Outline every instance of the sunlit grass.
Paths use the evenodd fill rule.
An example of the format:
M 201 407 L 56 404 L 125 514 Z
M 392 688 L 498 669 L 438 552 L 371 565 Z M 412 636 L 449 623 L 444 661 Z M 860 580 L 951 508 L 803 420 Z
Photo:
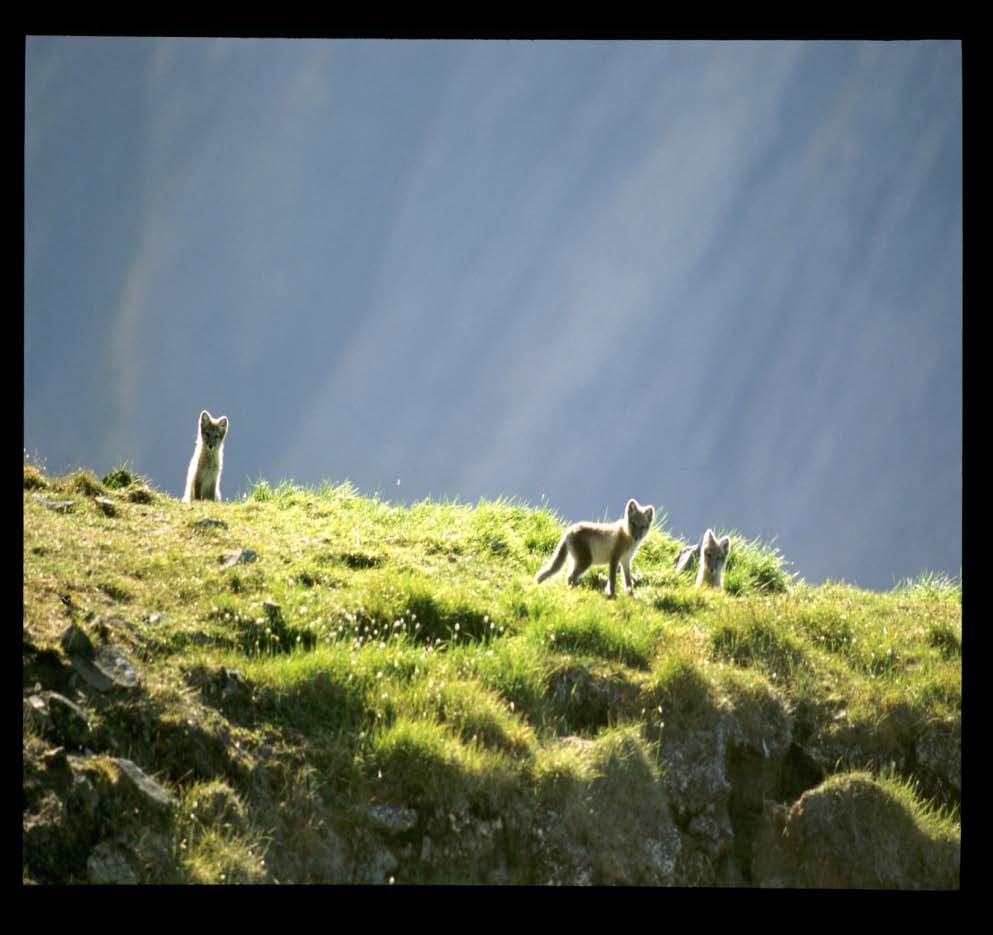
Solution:
M 196 674 L 238 671 L 247 688 L 207 699 L 267 751 L 292 749 L 314 774 L 294 760 L 285 767 L 307 809 L 313 800 L 416 804 L 428 812 L 472 809 L 491 816 L 535 799 L 564 807 L 570 821 L 593 837 L 606 821 L 626 833 L 658 807 L 658 745 L 670 730 L 712 727 L 726 709 L 759 722 L 770 704 L 801 713 L 805 730 L 830 732 L 895 719 L 912 736 L 937 719 L 961 718 L 961 585 L 928 575 L 881 595 L 831 583 L 814 589 L 795 579 L 777 549 L 733 532 L 725 593 L 695 589 L 693 576 L 672 570 L 681 545 L 657 522 L 634 561 L 635 597 L 604 598 L 604 569 L 594 569 L 573 589 L 560 576 L 536 587 L 532 579 L 568 524 L 559 515 L 512 500 L 396 504 L 361 496 L 349 482 L 307 487 L 258 479 L 239 501 L 185 504 L 157 492 L 127 464 L 100 479 L 82 470 L 58 479 L 24 464 L 24 628 L 34 647 L 56 649 L 70 617 L 90 623 L 109 620 L 151 678 L 188 692 Z M 192 777 L 178 791 L 193 815 L 178 826 L 184 846 L 176 864 L 187 879 L 205 882 L 266 880 L 265 839 L 279 818 L 257 819 L 247 791 L 210 786 Z M 44 498 L 72 499 L 72 512 L 57 512 Z M 251 550 L 256 560 L 227 566 L 239 550 Z M 115 516 L 100 510 L 95 497 L 111 498 Z M 651 804 L 628 815 L 633 794 Z M 611 879 L 607 859 L 596 872 Z

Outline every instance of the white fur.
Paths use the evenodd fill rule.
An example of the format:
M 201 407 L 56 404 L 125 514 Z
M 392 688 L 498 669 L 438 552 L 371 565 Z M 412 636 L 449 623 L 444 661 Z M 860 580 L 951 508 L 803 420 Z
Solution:
M 624 516 L 613 524 L 576 523 L 563 534 L 550 560 L 535 576 L 535 582 L 540 583 L 558 572 L 569 557 L 567 581 L 571 587 L 590 566 L 608 564 L 609 572 L 606 594 L 612 598 L 616 590 L 616 575 L 618 567 L 622 569 L 625 591 L 633 595 L 633 580 L 630 565 L 635 554 L 650 530 L 654 517 L 654 506 L 642 507 L 632 498 L 627 503 Z
M 705 584 L 719 589 L 723 589 L 723 580 L 725 568 L 730 549 L 730 539 L 727 535 L 718 541 L 712 530 L 708 528 L 705 533 L 700 546 L 700 563 L 696 583 L 698 587 Z
M 189 465 L 183 501 L 188 502 L 195 500 L 221 500 L 220 490 L 219 486 L 223 462 L 223 443 L 226 437 L 229 422 L 225 415 L 215 420 L 208 411 L 203 410 L 198 420 L 197 438 L 194 452 Z

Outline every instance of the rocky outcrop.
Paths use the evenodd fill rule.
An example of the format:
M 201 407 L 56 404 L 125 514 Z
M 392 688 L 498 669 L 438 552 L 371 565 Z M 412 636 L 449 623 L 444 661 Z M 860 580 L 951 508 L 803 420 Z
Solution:
M 556 742 L 575 773 L 522 792 L 499 812 L 477 802 L 444 807 L 388 799 L 359 805 L 326 799 L 320 783 L 289 780 L 305 762 L 307 743 L 289 729 L 250 732 L 242 726 L 260 700 L 256 687 L 236 669 L 198 665 L 186 671 L 188 689 L 163 697 L 151 692 L 120 642 L 126 622 L 111 620 L 66 628 L 57 651 L 25 648 L 24 867 L 35 882 L 179 882 L 176 786 L 199 782 L 192 808 L 200 821 L 240 835 L 264 826 L 270 846 L 257 880 L 339 883 L 467 882 L 485 884 L 820 887 L 957 889 L 959 841 L 928 834 L 894 795 L 867 775 L 827 778 L 826 758 L 843 749 L 893 755 L 956 801 L 960 786 L 961 732 L 956 723 L 935 722 L 917 736 L 898 718 L 878 735 L 833 714 L 798 732 L 796 715 L 769 684 L 754 678 L 721 694 L 698 688 L 692 710 L 658 704 L 657 719 L 644 710 L 640 729 L 610 727 L 644 702 L 637 685 L 586 663 L 565 664 L 550 674 L 548 688 L 602 728 L 590 736 L 565 736 Z
M 53 747 L 31 736 L 25 742 L 23 765 L 24 810 L 23 817 L 24 862 L 36 882 L 62 883 L 69 882 L 134 883 L 168 879 L 168 850 L 161 851 L 157 872 L 139 852 L 149 847 L 149 835 L 169 833 L 175 805 L 170 794 L 133 762 L 118 758 L 67 754 L 64 747 Z
M 792 743 L 792 720 L 781 699 L 770 689 L 762 697 L 735 705 L 727 700 L 685 724 L 677 718 L 668 720 L 660 732 L 660 756 L 663 780 L 683 842 L 677 881 L 683 885 L 741 885 L 750 881 L 750 840 L 766 800 L 779 797 L 786 762 Z
M 903 803 L 866 774 L 850 774 L 828 781 L 804 794 L 792 806 L 768 805 L 753 844 L 753 881 L 761 887 L 802 887 L 862 889 L 957 889 L 959 885 L 959 839 L 926 834 Z

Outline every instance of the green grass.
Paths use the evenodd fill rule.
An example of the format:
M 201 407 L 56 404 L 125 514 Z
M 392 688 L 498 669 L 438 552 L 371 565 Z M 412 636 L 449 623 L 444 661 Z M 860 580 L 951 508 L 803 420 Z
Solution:
M 961 833 L 958 808 L 939 805 L 922 794 L 918 784 L 914 779 L 900 775 L 890 766 L 879 771 L 874 775 L 864 771 L 841 772 L 829 778 L 820 788 L 826 793 L 857 783 L 869 788 L 876 788 L 882 791 L 889 807 L 900 815 L 901 819 L 913 824 L 920 833 L 922 838 L 940 845 L 958 845 Z
M 662 729 L 667 721 L 687 726 L 712 725 L 716 712 L 714 686 L 705 669 L 689 652 L 678 652 L 661 658 L 643 690 L 644 709 L 649 724 Z
M 731 539 L 731 548 L 725 571 L 725 590 L 732 595 L 757 592 L 774 593 L 785 593 L 789 591 L 796 577 L 786 571 L 787 563 L 779 550 L 771 543 L 764 543 L 757 538 L 748 540 L 735 531 L 726 532 L 722 530 L 717 533 L 719 539 L 728 534 Z
M 805 735 L 822 736 L 828 748 L 842 726 L 855 731 L 899 720 L 902 738 L 961 715 L 961 585 L 930 575 L 881 595 L 833 583 L 814 588 L 796 580 L 775 548 L 733 532 L 725 593 L 696 589 L 691 575 L 675 575 L 671 564 L 682 545 L 656 524 L 634 562 L 636 597 L 604 598 L 605 569 L 595 569 L 571 590 L 560 575 L 538 587 L 532 580 L 567 524 L 552 512 L 514 501 L 392 503 L 361 495 L 348 482 L 309 488 L 259 479 L 241 501 L 184 504 L 153 490 L 148 481 L 123 464 L 101 480 L 83 470 L 58 479 L 24 465 L 24 631 L 34 653 L 61 653 L 59 639 L 71 618 L 90 630 L 101 625 L 141 664 L 145 690 L 167 707 L 193 692 L 197 702 L 162 716 L 207 731 L 229 724 L 256 766 L 226 775 L 169 779 L 187 817 L 177 823 L 172 844 L 178 878 L 208 882 L 307 878 L 308 871 L 276 855 L 299 833 L 315 863 L 326 845 L 328 813 L 345 830 L 361 827 L 366 805 L 416 803 L 425 823 L 465 812 L 488 818 L 554 802 L 576 834 L 615 841 L 593 861 L 597 880 L 625 879 L 619 834 L 632 834 L 660 808 L 658 744 L 666 727 L 713 725 L 728 705 L 759 724 L 774 699 L 796 713 Z M 220 559 L 240 549 L 252 549 L 258 560 L 224 569 Z M 237 669 L 245 688 L 224 689 L 223 671 Z M 118 511 L 109 517 L 92 501 L 98 496 L 112 498 Z M 45 499 L 72 499 L 72 513 L 59 513 Z M 522 855 L 515 879 L 528 880 L 530 858 Z M 262 763 L 277 780 L 249 780 Z

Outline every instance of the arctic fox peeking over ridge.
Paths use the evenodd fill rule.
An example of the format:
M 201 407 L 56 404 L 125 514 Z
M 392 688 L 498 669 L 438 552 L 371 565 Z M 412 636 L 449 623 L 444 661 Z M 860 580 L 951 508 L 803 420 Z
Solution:
M 219 485 L 222 468 L 223 454 L 223 444 L 228 427 L 228 420 L 225 415 L 216 420 L 204 409 L 199 416 L 196 446 L 189 466 L 183 502 L 190 502 L 194 500 L 221 500 Z
M 606 593 L 610 598 L 616 594 L 616 578 L 618 566 L 622 568 L 625 590 L 629 594 L 633 594 L 633 584 L 630 565 L 635 554 L 651 527 L 654 517 L 654 507 L 650 505 L 643 507 L 631 498 L 627 503 L 623 517 L 612 524 L 590 523 L 576 523 L 563 534 L 551 559 L 535 576 L 535 582 L 540 583 L 558 572 L 568 556 L 571 562 L 566 581 L 571 586 L 592 565 L 609 564 L 609 577 Z
M 708 528 L 698 545 L 684 548 L 677 557 L 675 566 L 677 573 L 691 566 L 694 560 L 699 559 L 699 568 L 696 581 L 696 587 L 705 584 L 719 589 L 723 588 L 723 575 L 730 549 L 730 539 L 727 535 L 718 541 L 712 530 Z

